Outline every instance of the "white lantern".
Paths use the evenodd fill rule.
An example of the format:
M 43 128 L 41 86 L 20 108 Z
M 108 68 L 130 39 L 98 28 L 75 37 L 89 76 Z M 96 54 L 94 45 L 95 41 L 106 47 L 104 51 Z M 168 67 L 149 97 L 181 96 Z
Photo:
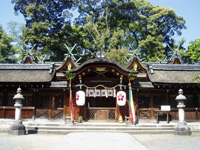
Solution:
M 85 105 L 85 92 L 83 91 L 77 91 L 76 94 L 76 103 L 78 106 L 82 106 Z
M 117 92 L 117 104 L 120 106 L 124 106 L 126 103 L 126 93 L 124 91 L 121 91 Z

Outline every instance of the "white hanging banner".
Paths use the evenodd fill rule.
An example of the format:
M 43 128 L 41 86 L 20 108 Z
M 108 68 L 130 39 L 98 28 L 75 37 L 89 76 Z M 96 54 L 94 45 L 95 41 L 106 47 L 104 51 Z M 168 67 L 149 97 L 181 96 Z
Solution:
M 100 89 L 96 89 L 96 97 L 100 97 L 101 95 L 101 90 Z
M 111 97 L 113 96 L 113 90 L 108 90 L 108 96 Z
M 76 94 L 76 103 L 78 106 L 82 106 L 85 105 L 85 92 L 83 91 L 77 91 Z
M 120 106 L 124 106 L 126 103 L 126 93 L 124 91 L 121 91 L 117 92 L 117 104 Z
M 106 96 L 106 92 L 108 92 L 104 89 L 102 89 L 101 92 L 101 97 L 105 97 Z
M 89 97 L 94 97 L 94 90 L 93 89 L 89 89 Z

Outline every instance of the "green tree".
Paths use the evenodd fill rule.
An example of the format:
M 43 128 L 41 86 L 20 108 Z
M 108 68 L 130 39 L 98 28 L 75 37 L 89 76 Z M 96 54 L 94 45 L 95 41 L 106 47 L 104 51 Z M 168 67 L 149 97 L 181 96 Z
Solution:
M 142 40 L 139 42 L 140 52 L 140 57 L 141 57 L 143 61 L 148 62 L 155 62 L 159 60 L 157 59 L 165 59 L 163 58 L 167 56 L 164 55 L 164 51 L 163 40 L 162 41 L 163 37 L 161 36 L 156 37 L 149 35 L 148 35 L 146 39 Z
M 21 23 L 10 21 L 12 22 L 10 22 L 7 24 L 8 28 L 7 26 L 8 32 L 8 34 L 13 37 L 13 42 L 16 42 L 18 44 L 22 44 L 22 36 L 21 38 L 24 28 L 25 30 L 25 25 Z
M 200 61 L 200 39 L 196 39 L 195 41 L 191 41 L 189 47 L 188 45 L 188 50 L 185 52 L 184 57 L 185 57 L 187 62 L 190 63 L 199 63 Z
M 43 54 L 44 53 L 48 55 L 57 56 L 58 56 L 57 53 L 60 54 L 59 58 L 64 58 L 64 54 L 59 52 L 65 47 L 63 46 L 58 46 L 61 44 L 66 42 L 63 37 L 61 33 L 61 32 L 65 26 L 70 26 L 70 18 L 72 17 L 70 11 L 69 13 L 69 9 L 71 9 L 73 5 L 73 0 L 39 0 L 35 1 L 31 0 L 12 0 L 13 5 L 14 3 L 14 8 L 16 13 L 21 13 L 24 17 L 26 21 L 26 30 L 23 31 L 23 35 L 24 43 L 34 46 L 35 50 L 35 53 Z M 53 49 L 56 48 L 58 49 Z
M 112 49 L 111 51 L 107 51 L 106 54 L 106 58 L 108 58 L 109 59 L 117 62 L 123 66 L 127 65 L 127 61 L 126 58 L 127 58 L 129 53 L 131 53 L 127 50 L 125 49 L 121 50 L 123 49 Z
M 13 39 L 12 36 L 8 36 L 3 29 L 1 25 L 0 26 L 0 62 L 3 63 L 15 62 L 15 50 L 11 44 L 12 41 L 13 43 Z
M 140 51 L 139 57 L 146 61 L 158 61 L 157 57 L 162 58 L 168 56 L 172 51 L 166 46 L 165 48 L 164 44 L 173 46 L 175 41 L 173 37 L 175 35 L 181 35 L 181 30 L 185 28 L 185 21 L 183 18 L 176 15 L 173 9 L 158 6 L 154 6 L 150 3 L 145 0 L 139 0 L 125 1 L 127 0 L 117 1 L 108 0 L 106 1 L 97 1 L 82 1 L 79 6 L 79 10 L 80 14 L 76 21 L 91 33 L 94 41 L 90 41 L 97 47 L 106 49 L 106 50 L 114 48 L 118 49 L 123 48 L 130 49 L 130 46 Z
M 38 22 L 47 22 L 51 25 L 48 31 L 50 32 L 48 33 L 55 32 L 59 32 L 68 21 L 69 23 L 70 17 L 71 19 L 71 14 L 69 11 L 69 9 L 71 9 L 73 5 L 73 0 L 28 0 L 12 0 L 13 5 L 14 3 L 14 7 L 16 14 L 21 13 L 25 18 L 26 22 L 26 26 L 29 28 L 31 28 L 33 23 Z
M 24 40 L 22 35 L 25 29 L 26 29 L 24 24 L 16 22 L 10 21 L 12 22 L 10 22 L 7 24 L 8 28 L 7 26 L 8 35 L 13 37 L 12 45 L 15 50 L 16 55 L 17 53 L 16 57 L 17 56 L 16 60 L 19 61 L 23 59 L 25 53 L 27 53 L 22 49 L 26 49 L 24 47 L 25 45 Z
M 196 74 L 194 79 L 193 80 L 197 81 L 198 84 L 200 84 L 200 74 Z
M 183 18 L 176 15 L 173 9 L 166 8 L 158 6 L 154 6 L 146 0 L 95 0 L 91 1 L 87 0 L 54 0 L 50 1 L 46 0 L 39 0 L 35 1 L 29 0 L 28 1 L 22 0 L 11 0 L 15 5 L 15 11 L 23 14 L 26 20 L 27 29 L 24 31 L 23 38 L 25 42 L 35 46 L 35 50 L 40 51 L 49 55 L 50 55 L 52 60 L 59 60 L 64 57 L 65 50 L 64 43 L 72 47 L 76 42 L 79 48 L 76 53 L 84 53 L 87 49 L 93 52 L 100 50 L 109 51 L 113 49 L 130 49 L 130 46 L 140 51 L 139 57 L 146 61 L 156 61 L 156 57 L 161 58 L 169 54 L 171 50 L 162 44 L 173 46 L 175 41 L 173 37 L 176 35 L 181 35 L 181 30 L 185 28 L 185 22 Z M 72 27 L 70 8 L 77 8 L 79 15 L 75 20 Z M 149 46 L 153 50 L 148 50 Z
M 136 24 L 136 28 L 134 31 L 135 37 L 137 43 L 138 40 L 138 46 L 142 53 L 146 52 L 144 56 L 144 54 L 143 53 L 141 57 L 148 55 L 149 55 L 148 51 L 146 51 L 140 47 L 139 42 L 141 45 L 140 41 L 142 41 L 146 40 L 146 44 L 151 46 L 151 48 L 154 46 L 158 46 L 157 48 L 155 47 L 153 49 L 161 50 L 160 52 L 158 51 L 154 51 L 155 55 L 160 55 L 160 54 L 163 50 L 163 46 L 160 45 L 160 43 L 167 45 L 173 46 L 175 42 L 174 38 L 174 35 L 181 35 L 181 30 L 186 28 L 185 25 L 185 20 L 181 17 L 176 15 L 173 9 L 163 7 L 159 6 L 154 6 L 150 3 L 145 0 L 134 0 L 134 2 L 137 8 L 139 15 L 139 17 Z M 167 55 L 172 52 L 171 51 L 167 46 L 164 49 L 164 54 Z M 155 38 L 158 43 L 151 45 L 152 42 L 153 41 L 149 40 L 148 41 L 149 37 L 151 37 Z M 158 54 L 155 53 L 158 52 Z M 150 43 L 147 42 L 149 41 Z
M 135 6 L 133 2 L 117 0 L 118 1 L 108 0 L 103 1 L 99 0 L 91 1 L 83 0 L 78 3 L 80 15 L 75 21 L 76 25 L 83 26 L 86 32 L 88 32 L 88 35 L 92 37 L 92 41 L 91 42 L 93 46 L 93 49 L 103 50 L 108 51 L 106 50 L 110 50 L 113 48 L 117 49 L 122 47 L 124 40 L 124 32 L 125 26 L 127 26 L 134 20 L 137 15 Z

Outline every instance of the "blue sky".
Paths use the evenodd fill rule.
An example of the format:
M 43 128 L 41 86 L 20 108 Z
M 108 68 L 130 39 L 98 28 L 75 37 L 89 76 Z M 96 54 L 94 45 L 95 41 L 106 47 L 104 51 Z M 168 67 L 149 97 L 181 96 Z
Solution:
M 150 2 L 154 5 L 164 6 L 165 7 L 172 8 L 174 9 L 176 14 L 183 17 L 186 21 L 186 23 L 187 29 L 182 31 L 182 33 L 183 33 L 181 37 L 177 36 L 174 37 L 176 40 L 177 41 L 183 38 L 187 41 L 186 42 L 185 47 L 187 47 L 190 41 L 194 41 L 196 39 L 200 39 L 200 0 L 154 0 L 147 0 Z M 11 4 L 10 0 L 1 0 L 0 5 L 0 24 L 3 25 L 4 30 L 8 29 L 7 28 L 7 23 L 11 21 L 19 22 L 20 23 L 24 23 L 24 19 L 22 15 L 20 15 L 16 16 L 14 13 L 13 4 Z

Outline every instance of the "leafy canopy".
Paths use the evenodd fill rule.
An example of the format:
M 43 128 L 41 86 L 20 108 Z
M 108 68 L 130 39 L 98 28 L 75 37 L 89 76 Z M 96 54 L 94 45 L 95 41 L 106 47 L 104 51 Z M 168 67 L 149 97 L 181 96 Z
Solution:
M 158 61 L 157 57 L 160 58 L 166 57 L 171 51 L 166 45 L 173 47 L 175 42 L 174 37 L 176 35 L 181 35 L 181 30 L 186 28 L 184 19 L 176 15 L 173 9 L 158 6 L 154 6 L 146 0 L 81 0 L 36 0 L 38 1 L 30 0 L 11 0 L 15 5 L 15 12 L 23 14 L 26 20 L 26 25 L 27 29 L 24 31 L 23 36 L 24 42 L 33 46 L 36 44 L 35 51 L 40 51 L 42 55 L 44 53 L 51 56 L 51 60 L 61 60 L 66 52 L 64 45 L 72 46 L 76 43 L 78 48 L 77 53 L 84 54 L 91 54 L 85 51 L 89 50 L 94 53 L 98 50 L 103 50 L 109 52 L 113 50 L 137 49 L 139 53 L 140 58 L 145 61 Z M 79 15 L 75 20 L 73 26 L 71 19 L 72 16 L 70 12 L 72 8 L 78 11 Z
M 1 25 L 0 26 L 0 61 L 1 63 L 5 63 L 14 62 L 15 60 L 15 50 L 11 44 L 12 41 L 13 43 L 13 39 L 12 36 L 8 36 L 3 29 Z

